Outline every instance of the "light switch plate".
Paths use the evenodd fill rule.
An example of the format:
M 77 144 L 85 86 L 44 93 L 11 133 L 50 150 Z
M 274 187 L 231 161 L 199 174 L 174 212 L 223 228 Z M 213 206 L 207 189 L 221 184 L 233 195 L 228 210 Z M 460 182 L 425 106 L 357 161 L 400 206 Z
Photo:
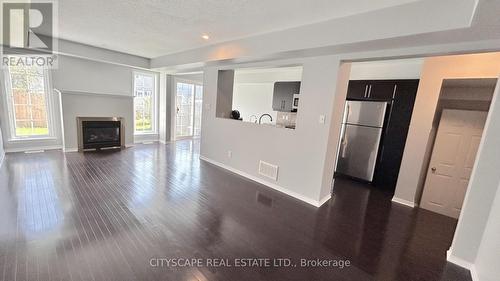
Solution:
M 319 118 L 319 122 L 320 124 L 324 124 L 325 122 L 325 115 L 320 115 Z

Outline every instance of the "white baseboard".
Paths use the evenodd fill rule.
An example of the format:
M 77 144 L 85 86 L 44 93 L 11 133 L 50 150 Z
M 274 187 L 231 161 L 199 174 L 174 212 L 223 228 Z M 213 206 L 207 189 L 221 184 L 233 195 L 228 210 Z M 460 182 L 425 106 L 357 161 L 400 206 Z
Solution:
M 165 145 L 171 143 L 171 141 L 159 140 L 160 143 Z
M 139 135 L 134 135 L 134 143 L 139 143 L 148 142 L 155 141 L 153 142 L 159 141 L 159 135 L 157 134 L 143 134 Z
M 56 145 L 58 146 L 40 146 L 32 147 L 16 148 L 6 149 L 5 152 L 8 153 L 33 151 L 46 150 L 55 150 L 62 149 L 62 146 L 60 145 Z
M 451 252 L 451 250 L 448 250 L 447 253 L 447 261 L 454 264 L 466 269 L 468 269 L 470 271 L 471 275 L 473 281 L 479 281 L 479 278 L 475 267 L 473 263 L 466 261 L 458 257 L 454 256 Z
M 415 203 L 404 199 L 399 198 L 395 196 L 394 195 L 391 201 L 396 203 L 400 204 L 413 208 L 416 206 Z
M 292 191 L 280 186 L 244 172 L 236 169 L 229 166 L 208 158 L 200 155 L 200 160 L 202 160 L 222 168 L 239 175 L 261 184 L 288 195 L 314 206 L 319 207 L 329 200 L 331 197 L 331 195 L 326 196 L 320 200 L 314 200 Z
M 323 199 L 319 200 L 319 204 L 316 206 L 319 207 L 321 206 L 329 200 L 331 199 L 331 194 L 326 195 L 328 196 L 323 197 Z
M 157 140 L 153 140 L 155 141 L 135 141 L 134 143 L 135 145 L 140 144 L 146 144 L 144 145 L 151 144 L 155 144 L 160 142 Z
M 473 281 L 480 281 L 479 276 L 477 272 L 474 264 L 472 264 L 470 270 L 469 268 L 471 275 L 471 277 Z

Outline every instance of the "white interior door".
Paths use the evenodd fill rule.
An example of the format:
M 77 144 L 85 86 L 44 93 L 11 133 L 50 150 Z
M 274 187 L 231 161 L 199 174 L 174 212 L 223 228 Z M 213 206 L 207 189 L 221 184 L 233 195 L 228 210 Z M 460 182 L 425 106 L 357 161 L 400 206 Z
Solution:
M 422 208 L 448 216 L 458 218 L 460 213 L 479 145 L 487 116 L 487 112 L 461 110 L 443 110 L 437 133 L 425 184 L 421 202 L 420 204 Z

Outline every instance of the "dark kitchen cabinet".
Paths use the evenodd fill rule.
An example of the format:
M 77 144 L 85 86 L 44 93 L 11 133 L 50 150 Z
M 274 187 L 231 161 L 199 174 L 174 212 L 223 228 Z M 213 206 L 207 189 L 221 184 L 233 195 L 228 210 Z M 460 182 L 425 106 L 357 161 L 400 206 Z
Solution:
M 397 82 L 396 80 L 351 80 L 348 85 L 347 100 L 371 100 L 375 101 L 386 100 L 391 100 L 394 94 Z
M 370 84 L 368 94 L 367 94 L 369 99 L 374 100 L 391 100 L 395 94 L 395 92 L 397 88 L 397 81 L 375 81 L 371 83 Z
M 347 99 L 351 99 L 358 100 L 367 98 L 367 94 L 370 81 L 362 80 L 350 80 L 348 86 Z
M 293 96 L 295 94 L 299 94 L 300 90 L 300 86 L 301 82 L 299 81 L 291 81 L 289 82 L 275 82 L 274 85 L 273 98 L 273 102 L 272 106 L 273 110 L 285 112 L 292 112 Z
M 376 165 L 374 178 L 373 182 L 376 187 L 392 192 L 395 190 L 408 132 L 414 104 L 418 87 L 419 80 L 399 80 L 395 81 L 387 81 L 394 84 L 393 93 L 389 101 L 383 135 L 381 141 L 381 145 L 379 151 L 378 160 Z M 389 86 L 387 86 L 385 91 L 389 91 Z

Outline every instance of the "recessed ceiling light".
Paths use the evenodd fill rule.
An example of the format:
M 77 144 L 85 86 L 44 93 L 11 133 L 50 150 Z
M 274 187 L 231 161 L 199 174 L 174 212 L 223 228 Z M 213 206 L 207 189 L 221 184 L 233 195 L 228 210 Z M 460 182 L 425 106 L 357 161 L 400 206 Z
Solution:
M 209 35 L 205 34 L 201 36 L 204 40 L 206 40 L 210 39 Z

